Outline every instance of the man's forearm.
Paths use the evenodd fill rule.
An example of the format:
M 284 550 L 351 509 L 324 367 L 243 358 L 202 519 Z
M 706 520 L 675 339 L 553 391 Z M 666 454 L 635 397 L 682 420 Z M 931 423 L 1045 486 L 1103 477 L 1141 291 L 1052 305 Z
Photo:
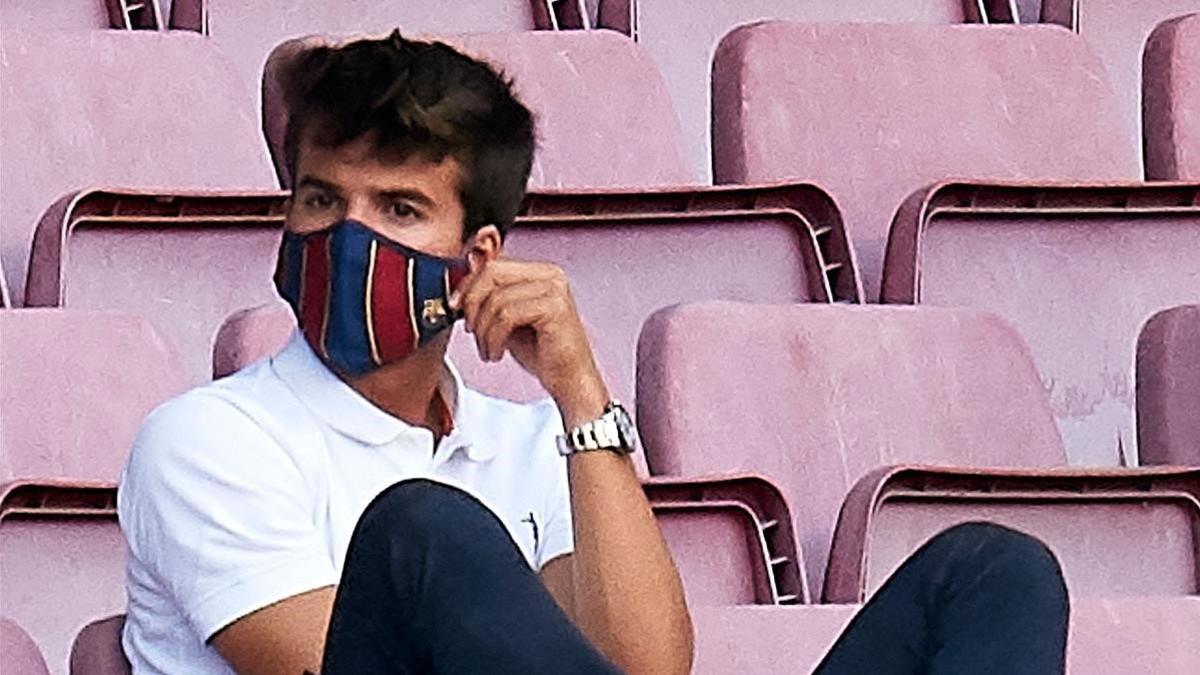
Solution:
M 590 640 L 627 673 L 689 673 L 692 656 L 692 628 L 679 577 L 646 499 L 630 458 L 604 451 L 579 453 L 568 459 L 575 541 L 572 567 L 574 579 L 574 619 Z M 608 400 L 602 386 L 589 388 L 583 382 L 573 397 L 558 404 L 568 429 L 600 416 Z

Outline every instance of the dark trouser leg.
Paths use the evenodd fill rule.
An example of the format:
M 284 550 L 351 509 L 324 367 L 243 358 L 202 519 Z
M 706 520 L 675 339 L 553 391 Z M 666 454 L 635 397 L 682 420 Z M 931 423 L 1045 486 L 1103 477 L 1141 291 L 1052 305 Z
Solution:
M 586 639 L 563 612 L 527 563 L 499 519 L 475 498 L 455 488 L 423 479 L 400 482 L 377 497 L 361 518 L 353 535 L 335 602 L 325 650 L 323 672 L 327 675 L 529 673 L 582 674 L 619 673 Z
M 818 675 L 897 674 L 1018 674 L 1045 675 L 1064 672 L 1069 609 L 1066 588 L 1056 558 L 1039 540 L 999 526 L 985 523 L 967 523 L 940 533 L 911 556 L 856 616 L 817 670 Z

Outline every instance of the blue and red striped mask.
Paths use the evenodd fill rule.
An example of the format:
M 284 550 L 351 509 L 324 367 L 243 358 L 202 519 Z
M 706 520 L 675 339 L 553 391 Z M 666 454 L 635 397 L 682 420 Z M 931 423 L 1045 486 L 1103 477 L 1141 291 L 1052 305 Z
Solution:
M 284 232 L 275 275 L 276 288 L 283 299 L 292 307 L 304 336 L 313 349 L 339 373 L 357 376 L 406 357 L 450 327 L 459 316 L 449 307 L 449 296 L 461 283 L 468 271 L 467 260 L 437 257 L 413 249 L 375 233 L 360 222 L 345 219 L 328 228 L 305 234 Z

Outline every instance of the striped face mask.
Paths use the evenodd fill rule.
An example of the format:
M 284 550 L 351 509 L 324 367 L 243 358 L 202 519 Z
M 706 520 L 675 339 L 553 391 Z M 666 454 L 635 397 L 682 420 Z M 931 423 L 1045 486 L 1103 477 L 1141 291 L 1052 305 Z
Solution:
M 468 271 L 467 260 L 443 258 L 423 253 L 381 236 L 355 220 L 343 220 L 326 229 L 306 234 L 284 232 L 274 280 L 279 294 L 292 308 L 308 344 L 339 373 L 357 376 L 406 357 L 448 328 L 460 317 L 449 308 L 449 294 L 459 286 Z

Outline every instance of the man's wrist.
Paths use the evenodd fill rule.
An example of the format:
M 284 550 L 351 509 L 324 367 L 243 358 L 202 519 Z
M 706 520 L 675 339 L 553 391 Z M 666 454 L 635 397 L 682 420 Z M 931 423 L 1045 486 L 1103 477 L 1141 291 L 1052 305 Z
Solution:
M 564 427 L 568 430 L 599 418 L 603 415 L 608 404 L 612 400 L 602 378 L 594 370 L 572 380 L 570 385 L 560 387 L 560 391 L 550 391 L 551 395 L 555 402 L 563 419 Z

